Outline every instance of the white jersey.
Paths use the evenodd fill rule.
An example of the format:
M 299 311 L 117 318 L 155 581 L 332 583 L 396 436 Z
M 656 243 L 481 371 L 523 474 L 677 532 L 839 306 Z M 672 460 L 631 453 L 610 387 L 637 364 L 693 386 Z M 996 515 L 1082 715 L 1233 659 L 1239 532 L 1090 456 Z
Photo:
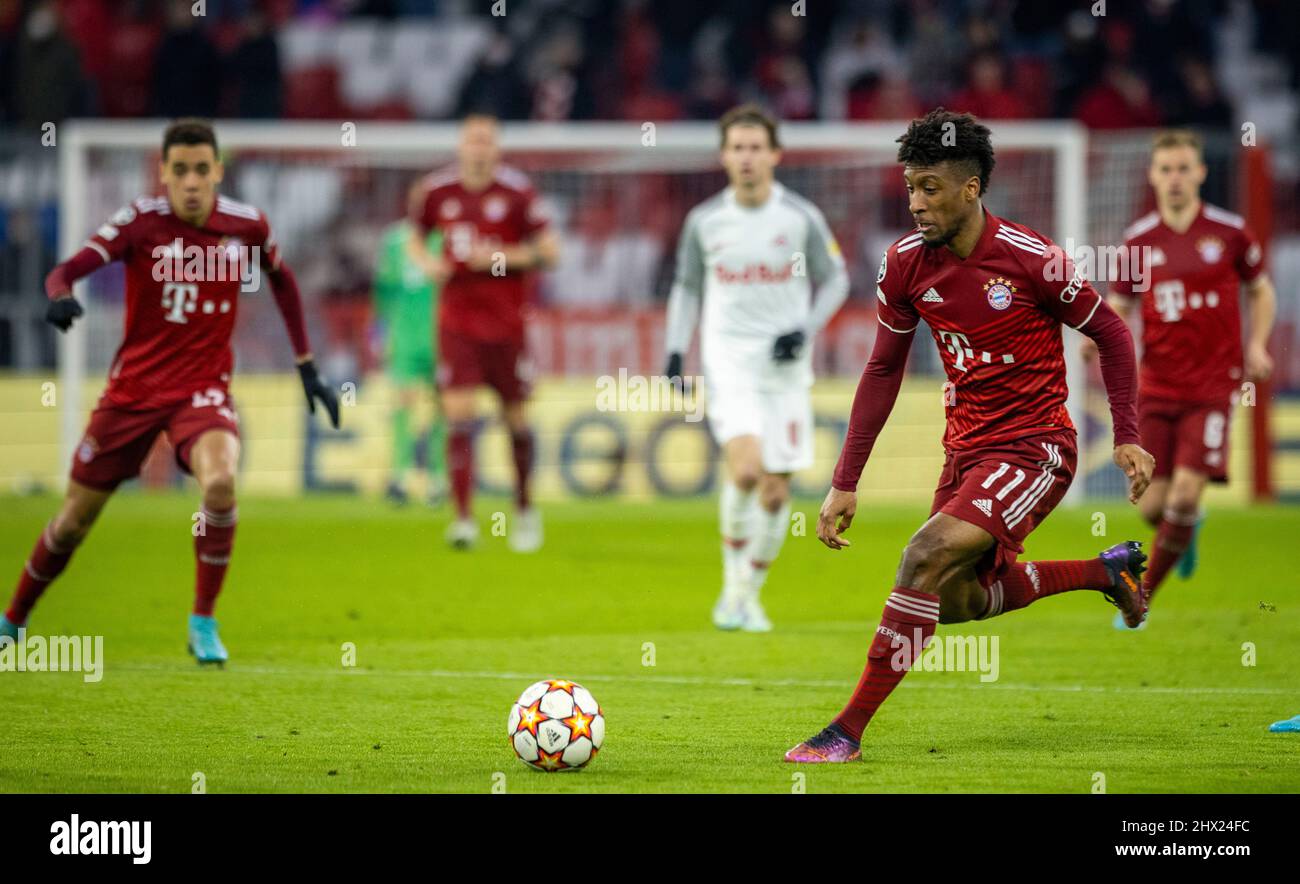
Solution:
M 687 216 L 678 246 L 676 275 L 669 306 L 667 352 L 686 353 L 702 301 L 701 352 L 704 375 L 713 389 L 738 386 L 771 391 L 812 386 L 812 340 L 848 296 L 848 278 L 841 252 L 821 212 L 813 204 L 774 181 L 769 199 L 759 207 L 742 206 L 730 187 L 695 207 Z M 799 330 L 807 337 L 799 357 L 789 362 L 775 362 L 772 351 L 777 337 Z M 814 304 L 814 281 L 818 290 Z

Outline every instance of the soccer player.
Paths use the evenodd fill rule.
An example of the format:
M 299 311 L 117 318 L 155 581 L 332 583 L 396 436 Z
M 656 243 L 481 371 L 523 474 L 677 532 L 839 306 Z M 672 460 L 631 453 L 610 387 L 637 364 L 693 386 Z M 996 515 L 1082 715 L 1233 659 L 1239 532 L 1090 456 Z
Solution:
M 833 551 L 850 547 L 845 537 L 856 510 L 855 490 L 864 465 L 897 397 L 914 331 L 922 318 L 928 323 L 945 368 L 946 457 L 929 518 L 908 543 L 869 650 L 865 671 L 846 707 L 823 731 L 787 752 L 787 762 L 844 762 L 859 758 L 863 729 L 933 636 L 938 622 L 957 623 L 1008 613 L 1046 597 L 1077 590 L 1096 590 L 1121 609 L 1130 628 L 1139 625 L 1147 606 L 1140 580 L 1145 556 L 1136 542 L 1119 543 L 1093 559 L 1016 563 L 1025 539 L 1064 497 L 1076 467 L 1076 434 L 1065 407 L 1067 392 L 1061 325 L 1065 323 L 1097 341 L 1114 427 L 1114 461 L 1128 476 L 1130 501 L 1136 503 L 1149 484 L 1153 458 L 1138 445 L 1134 350 L 1129 328 L 1051 242 L 1029 228 L 991 215 L 981 203 L 995 162 L 989 129 L 970 116 L 937 109 L 911 124 L 899 141 L 909 206 L 918 228 L 887 248 L 877 276 L 879 332 L 854 400 L 847 437 L 819 518 L 818 538 Z
M 194 539 L 196 566 L 195 600 L 188 626 L 189 650 L 200 663 L 224 663 L 227 657 L 213 614 L 232 552 L 236 523 L 235 479 L 240 452 L 238 417 L 229 389 L 233 360 L 230 344 L 243 282 L 255 268 L 266 275 L 289 335 L 309 407 L 314 414 L 318 400 L 338 427 L 338 398 L 314 368 L 295 277 L 282 259 L 265 215 L 258 209 L 217 194 L 224 173 L 213 128 L 202 120 L 182 118 L 164 130 L 159 175 L 167 195 L 139 198 L 113 215 L 73 257 L 55 267 L 46 278 L 47 320 L 64 332 L 84 312 L 72 293 L 72 284 L 106 264 L 119 260 L 126 264 L 125 330 L 107 382 L 74 457 L 67 493 L 60 510 L 43 531 L 23 569 L 9 608 L 0 620 L 0 635 L 16 636 L 42 593 L 60 574 L 119 484 L 137 475 L 157 436 L 166 433 L 180 468 L 196 478 L 202 495 L 201 516 Z
M 413 255 L 414 226 L 404 220 L 388 226 L 382 234 L 373 287 L 377 313 L 383 322 L 386 336 L 386 363 L 390 380 L 396 392 L 397 402 L 392 415 L 393 444 L 392 469 L 387 496 L 396 503 L 403 504 L 408 500 L 406 481 L 414 456 L 416 438 L 412 429 L 412 413 L 417 406 L 422 388 L 435 382 L 434 313 L 438 290 Z M 426 464 L 428 502 L 434 506 L 441 501 L 445 484 L 445 425 L 436 410 L 427 432 Z M 441 235 L 434 230 L 427 244 L 428 250 L 435 253 L 441 249 Z
M 1267 380 L 1274 365 L 1266 348 L 1276 310 L 1275 291 L 1265 270 L 1261 246 L 1241 217 L 1201 201 L 1198 193 L 1206 175 L 1200 138 L 1190 131 L 1172 129 L 1155 137 L 1148 177 L 1156 198 L 1157 209 L 1134 222 L 1125 232 L 1128 272 L 1111 285 L 1109 302 L 1126 320 L 1141 306 L 1143 349 L 1139 381 L 1139 428 L 1142 442 L 1157 460 L 1151 485 L 1138 503 L 1143 516 L 1156 530 L 1149 568 L 1144 578 L 1151 597 L 1176 563 L 1185 578 L 1195 567 L 1194 537 L 1201 517 L 1201 498 L 1208 482 L 1223 483 L 1228 480 L 1228 442 L 1232 404 L 1244 380 Z M 1243 359 L 1240 292 L 1244 284 L 1251 324 Z M 1145 271 L 1144 288 L 1134 287 L 1135 268 Z M 1089 360 L 1096 351 L 1085 342 L 1084 357 Z
M 417 258 L 431 279 L 443 284 L 438 313 L 438 384 L 448 425 L 448 467 L 457 517 L 448 527 L 447 540 L 456 549 L 474 546 L 480 532 L 471 510 L 476 388 L 485 384 L 497 392 L 510 435 L 516 475 L 516 516 L 507 536 L 512 550 L 529 553 L 542 547 L 542 519 L 530 500 L 529 482 L 534 456 L 534 437 L 525 412 L 531 374 L 525 351 L 526 288 L 530 272 L 555 266 L 560 246 L 527 176 L 501 163 L 496 118 L 476 113 L 463 119 L 456 166 L 432 173 L 422 180 L 412 210 Z M 435 229 L 442 233 L 442 253 L 429 253 L 424 240 Z
M 849 281 L 840 249 L 819 209 L 775 180 L 774 171 L 782 155 L 775 121 L 755 105 L 741 105 L 720 118 L 721 158 L 730 186 L 692 209 L 685 221 L 678 246 L 675 281 L 670 294 L 666 335 L 667 377 L 679 379 L 702 306 L 701 351 L 709 426 L 724 455 L 726 473 L 719 509 L 724 581 L 712 617 L 718 629 L 764 632 L 772 628 L 760 601 L 760 590 L 789 530 L 791 474 L 813 464 L 812 341 L 848 297 Z

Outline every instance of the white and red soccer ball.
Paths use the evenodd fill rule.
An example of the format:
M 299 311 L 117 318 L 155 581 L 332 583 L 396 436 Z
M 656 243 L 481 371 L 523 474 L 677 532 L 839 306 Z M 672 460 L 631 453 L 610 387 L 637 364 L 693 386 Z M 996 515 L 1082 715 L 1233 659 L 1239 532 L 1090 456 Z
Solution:
M 515 753 L 523 762 L 536 769 L 548 772 L 580 769 L 593 759 L 603 743 L 605 728 L 603 713 L 593 695 L 579 684 L 561 679 L 548 679 L 534 684 L 527 688 L 511 708 L 508 720 L 508 735 Z

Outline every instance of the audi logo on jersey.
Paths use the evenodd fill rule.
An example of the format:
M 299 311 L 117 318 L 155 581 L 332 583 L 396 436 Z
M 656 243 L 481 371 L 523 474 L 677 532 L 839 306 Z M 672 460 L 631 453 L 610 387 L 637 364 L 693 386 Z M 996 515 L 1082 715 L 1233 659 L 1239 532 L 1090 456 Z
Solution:
M 782 267 L 772 268 L 763 264 L 751 264 L 738 271 L 730 270 L 718 264 L 715 269 L 715 276 L 720 283 L 729 284 L 762 284 L 783 283 L 789 281 L 793 274 L 794 265 L 793 261 Z

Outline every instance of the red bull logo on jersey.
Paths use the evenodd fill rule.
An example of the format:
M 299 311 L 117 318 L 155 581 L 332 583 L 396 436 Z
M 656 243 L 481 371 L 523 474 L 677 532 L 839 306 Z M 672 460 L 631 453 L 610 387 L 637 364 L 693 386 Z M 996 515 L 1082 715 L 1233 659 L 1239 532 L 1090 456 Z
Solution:
M 729 284 L 774 284 L 788 282 L 793 275 L 794 262 L 792 261 L 781 267 L 774 268 L 758 263 L 748 265 L 738 271 L 731 270 L 719 264 L 715 268 L 715 276 L 720 283 Z
M 988 301 L 991 307 L 996 310 L 1006 310 L 1012 303 L 1014 295 L 1017 290 L 1006 278 L 998 277 L 989 280 L 984 286 Z

